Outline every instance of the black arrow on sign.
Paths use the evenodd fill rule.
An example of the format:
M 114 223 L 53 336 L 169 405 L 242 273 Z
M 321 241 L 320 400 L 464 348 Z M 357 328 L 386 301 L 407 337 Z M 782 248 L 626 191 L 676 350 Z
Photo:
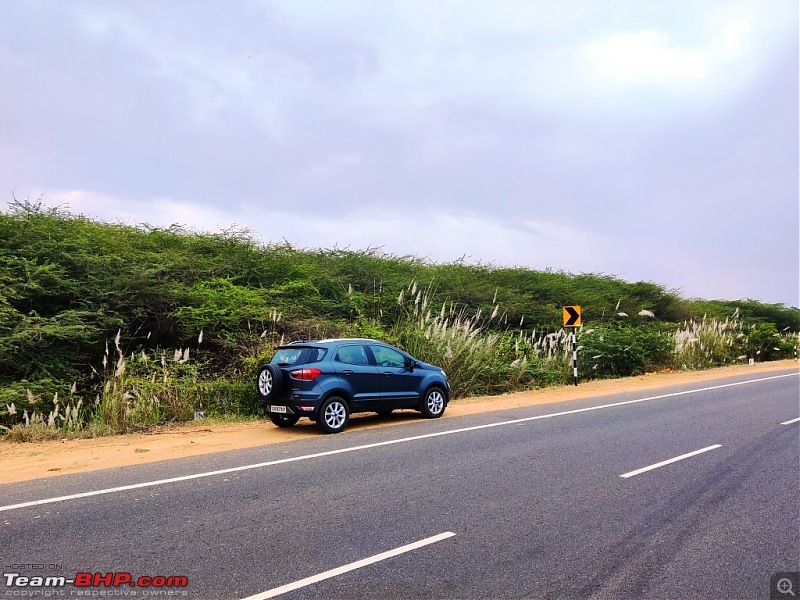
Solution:
M 579 320 L 581 315 L 571 306 L 567 306 L 563 309 L 570 315 L 568 320 L 564 324 L 566 327 L 575 326 L 575 323 Z

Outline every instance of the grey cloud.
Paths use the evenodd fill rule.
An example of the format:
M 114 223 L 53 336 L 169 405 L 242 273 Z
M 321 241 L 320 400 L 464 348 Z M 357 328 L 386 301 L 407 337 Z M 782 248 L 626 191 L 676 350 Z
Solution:
M 457 13 L 437 3 L 268 3 L 58 2 L 4 3 L 0 8 L 0 76 L 15 83 L 0 98 L 0 187 L 47 191 L 83 190 L 129 201 L 143 210 L 162 200 L 230 214 L 230 220 L 265 228 L 262 234 L 317 246 L 328 222 L 358 223 L 365 214 L 376 233 L 369 243 L 389 239 L 397 253 L 437 253 L 433 258 L 452 259 L 474 250 L 484 261 L 512 260 L 515 253 L 498 242 L 495 255 L 484 238 L 471 247 L 445 231 L 435 246 L 416 240 L 413 230 L 380 234 L 380 218 L 390 227 L 397 216 L 430 214 L 464 233 L 480 219 L 505 228 L 510 238 L 558 264 L 527 263 L 537 268 L 592 269 L 684 287 L 689 295 L 737 294 L 797 304 L 798 41 L 795 3 L 762 9 L 763 3 L 561 3 L 553 2 L 466 4 Z M 706 78 L 652 81 L 613 80 L 613 70 L 586 53 L 594 43 L 655 30 L 651 50 L 668 58 L 688 49 L 705 58 Z M 739 13 L 752 21 L 744 58 L 719 57 L 725 26 Z M 568 240 L 551 254 L 541 254 L 532 222 L 553 227 L 548 244 L 559 245 L 557 230 L 598 246 L 595 260 L 569 249 Z M 271 224 L 267 215 L 289 211 L 305 214 L 308 237 L 296 223 L 289 237 Z M 368 239 L 355 228 L 340 227 L 340 245 Z M 778 255 L 783 266 L 764 269 Z

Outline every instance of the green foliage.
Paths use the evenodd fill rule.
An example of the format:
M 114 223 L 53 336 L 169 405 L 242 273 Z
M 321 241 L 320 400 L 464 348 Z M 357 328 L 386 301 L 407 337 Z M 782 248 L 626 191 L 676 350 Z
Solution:
M 726 301 L 718 300 L 708 301 L 695 299 L 692 303 L 695 320 L 700 314 L 721 321 L 736 314 L 747 324 L 773 324 L 779 332 L 785 331 L 800 332 L 800 310 L 796 307 L 788 308 L 781 304 L 771 304 L 763 303 L 753 300 Z
M 249 321 L 262 321 L 269 310 L 263 290 L 244 287 L 234 284 L 228 279 L 214 279 L 214 280 L 198 282 L 189 289 L 186 300 L 190 305 L 179 307 L 175 312 L 176 321 L 183 331 L 189 335 L 205 330 L 208 334 L 223 337 L 239 334 L 241 325 Z
M 673 337 L 652 326 L 633 327 L 624 323 L 617 322 L 587 331 L 580 336 L 579 341 L 583 358 L 585 378 L 624 377 L 643 373 L 647 370 L 656 370 L 671 364 L 675 343 Z
M 581 336 L 584 377 L 589 363 L 593 376 L 619 376 L 665 366 L 698 368 L 748 359 L 768 360 L 790 356 L 800 330 L 799 309 L 752 301 L 687 300 L 653 282 L 629 283 L 605 274 L 574 274 L 464 263 L 437 264 L 415 257 L 389 255 L 378 249 L 301 250 L 286 243 L 261 245 L 248 230 L 234 229 L 215 234 L 189 232 L 177 225 L 166 228 L 101 223 L 36 203 L 13 200 L 0 219 L 0 425 L 55 428 L 63 435 L 71 430 L 122 431 L 155 421 L 191 419 L 197 409 L 213 413 L 250 415 L 259 412 L 251 380 L 256 369 L 282 341 L 339 336 L 382 338 L 448 370 L 458 397 L 563 383 L 570 378 L 569 344 L 561 325 L 561 306 L 580 303 L 587 329 Z M 166 366 L 157 356 L 192 347 L 191 361 L 166 354 Z M 656 317 L 638 316 L 644 308 Z M 116 374 L 121 357 L 126 369 Z
M 788 358 L 793 355 L 796 339 L 793 342 L 779 333 L 775 324 L 761 322 L 752 326 L 746 337 L 746 349 L 747 355 L 753 358 L 757 361 L 762 361 L 777 360 L 783 358 Z

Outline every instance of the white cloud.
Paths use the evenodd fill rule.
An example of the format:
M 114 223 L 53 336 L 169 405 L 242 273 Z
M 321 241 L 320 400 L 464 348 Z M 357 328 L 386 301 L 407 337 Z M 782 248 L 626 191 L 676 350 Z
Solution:
M 696 49 L 684 48 L 671 44 L 667 35 L 658 31 L 649 30 L 630 34 L 620 34 L 587 43 L 584 51 L 588 62 L 598 81 L 602 80 L 621 85 L 654 85 L 668 87 L 686 80 L 699 80 L 704 78 L 708 69 L 706 57 Z
M 129 45 L 154 65 L 163 78 L 184 91 L 180 99 L 198 125 L 210 126 L 225 119 L 226 113 L 242 114 L 275 139 L 285 140 L 293 134 L 290 113 L 322 97 L 348 112 L 364 122 L 408 128 L 424 117 L 427 109 L 467 98 L 471 104 L 491 111 L 585 115 L 586 111 L 631 115 L 650 110 L 673 112 L 684 110 L 686 103 L 714 103 L 747 83 L 767 57 L 765 47 L 791 34 L 778 9 L 732 0 L 723 4 L 693 5 L 677 2 L 667 8 L 643 9 L 639 3 L 620 0 L 601 9 L 590 2 L 548 3 L 505 0 L 490 4 L 407 0 L 390 5 L 341 2 L 333 8 L 324 2 L 279 2 L 264 8 L 260 20 L 244 11 L 233 18 L 248 18 L 242 38 L 263 37 L 257 44 L 212 35 L 201 40 L 164 28 L 129 9 L 78 8 L 82 27 L 93 36 Z M 309 58 L 315 47 L 329 54 L 339 43 L 355 50 L 346 59 L 359 65 L 344 85 L 327 80 L 332 71 Z M 293 24 L 290 47 L 271 40 L 278 10 L 282 21 Z M 631 86 L 671 91 L 667 98 L 648 97 L 651 107 L 626 93 Z
M 774 49 L 784 47 L 795 36 L 796 24 L 789 24 L 774 4 L 761 10 L 761 3 L 731 1 L 723 3 L 676 2 L 654 8 L 638 2 L 608 2 L 608 16 L 590 2 L 563 3 L 569 8 L 560 9 L 561 3 L 502 2 L 489 4 L 400 2 L 396 21 L 376 47 L 378 66 L 373 76 L 360 81 L 359 101 L 391 122 L 406 125 L 428 109 L 464 99 L 491 112 L 579 117 L 612 114 L 633 118 L 641 114 L 672 114 L 685 111 L 687 106 L 712 106 L 728 100 L 736 92 L 748 86 L 773 57 Z M 645 99 L 629 93 L 633 87 L 654 92 Z
M 749 35 L 752 29 L 749 21 L 745 19 L 738 19 L 730 24 L 724 31 L 724 47 L 727 52 L 732 55 L 738 54 L 745 46 L 749 40 Z
M 418 210 L 382 212 L 342 212 L 322 219 L 312 219 L 303 211 L 283 211 L 235 205 L 219 209 L 167 198 L 148 201 L 137 201 L 88 190 L 60 190 L 46 193 L 42 200 L 46 205 L 68 207 L 71 212 L 108 222 L 141 223 L 163 227 L 175 224 L 199 231 L 216 232 L 235 226 L 244 226 L 255 231 L 265 243 L 285 239 L 301 247 L 312 248 L 351 247 L 355 249 L 382 247 L 388 252 L 401 255 L 410 254 L 441 262 L 453 261 L 463 256 L 500 265 L 522 265 L 540 269 L 553 268 L 580 272 L 604 270 L 604 248 L 610 248 L 610 241 L 595 233 L 565 224 L 524 219 L 510 225 L 508 221 L 473 213 L 455 213 L 439 210 Z
M 611 247 L 610 241 L 595 233 L 563 224 L 525 220 L 513 225 L 507 221 L 479 214 L 455 213 L 439 210 L 411 210 L 407 211 L 343 213 L 320 220 L 308 220 L 301 214 L 284 214 L 252 215 L 248 222 L 267 239 L 278 240 L 284 238 L 302 247 L 350 247 L 356 249 L 381 246 L 385 252 L 400 255 L 413 255 L 439 262 L 450 262 L 465 257 L 468 262 L 492 263 L 501 266 L 525 266 L 543 270 L 548 268 L 578 272 L 598 272 L 608 268 L 606 249 Z
M 218 232 L 229 228 L 234 224 L 235 212 L 231 212 L 229 207 L 216 208 L 163 198 L 159 198 L 143 201 L 126 198 L 89 190 L 56 190 L 45 193 L 41 199 L 45 206 L 60 206 L 66 208 L 73 214 L 79 214 L 106 222 L 118 222 L 132 225 L 146 224 L 158 227 L 168 227 L 172 225 L 181 225 L 197 231 Z

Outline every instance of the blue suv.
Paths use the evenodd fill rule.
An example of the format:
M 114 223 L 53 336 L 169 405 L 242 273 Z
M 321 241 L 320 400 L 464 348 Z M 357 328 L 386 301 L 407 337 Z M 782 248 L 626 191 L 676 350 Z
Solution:
M 351 413 L 372 411 L 385 416 L 395 409 L 415 409 L 428 418 L 439 418 L 443 413 L 449 400 L 449 384 L 445 373 L 441 368 L 419 361 L 408 354 L 388 344 L 370 339 L 330 339 L 326 340 L 293 342 L 279 347 L 271 361 L 259 369 L 257 381 L 258 392 L 266 413 L 274 424 L 280 427 L 291 427 L 302 417 L 307 417 L 316 422 L 324 433 L 338 433 L 346 427 Z

